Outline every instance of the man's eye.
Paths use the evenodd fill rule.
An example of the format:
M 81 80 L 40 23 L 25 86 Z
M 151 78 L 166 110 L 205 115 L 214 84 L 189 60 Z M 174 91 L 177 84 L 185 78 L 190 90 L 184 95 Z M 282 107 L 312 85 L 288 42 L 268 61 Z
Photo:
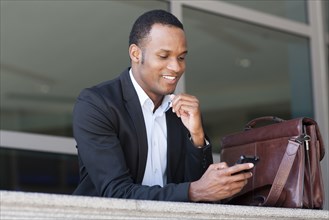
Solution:
M 165 59 L 169 56 L 164 55 L 160 55 L 158 56 L 162 59 Z
M 178 57 L 178 60 L 183 61 L 185 60 L 185 57 Z

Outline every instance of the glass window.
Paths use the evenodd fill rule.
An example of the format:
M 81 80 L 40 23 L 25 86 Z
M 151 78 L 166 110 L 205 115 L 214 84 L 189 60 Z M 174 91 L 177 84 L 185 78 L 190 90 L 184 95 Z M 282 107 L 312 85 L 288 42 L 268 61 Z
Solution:
M 7 190 L 22 191 L 51 193 L 70 194 L 74 191 L 78 183 L 79 177 L 79 169 L 76 155 L 67 155 L 51 153 L 12 149 L 8 148 L 0 147 L 0 190 Z
M 161 1 L 1 1 L 1 39 L 1 78 L 0 82 L 1 94 L 1 129 L 68 136 L 72 136 L 71 127 L 71 113 L 75 100 L 81 89 L 94 85 L 102 81 L 110 79 L 122 72 L 129 65 L 128 46 L 128 36 L 133 22 L 143 12 L 156 8 L 168 9 L 168 3 Z
M 292 20 L 301 22 L 306 23 L 308 22 L 307 13 L 307 4 L 306 0 L 297 0 L 299 1 L 293 0 L 257 0 L 219 0 L 234 4 L 244 7 L 267 13 L 281 17 L 290 19 Z
M 302 116 L 313 117 L 313 110 L 309 50 L 309 41 L 305 38 L 226 18 L 186 7 L 183 10 L 183 18 L 189 46 L 189 54 L 187 58 L 186 83 L 187 92 L 196 95 L 200 100 L 207 131 L 215 146 L 219 146 L 219 140 L 225 134 L 242 130 L 247 122 L 256 117 L 272 115 L 287 119 Z

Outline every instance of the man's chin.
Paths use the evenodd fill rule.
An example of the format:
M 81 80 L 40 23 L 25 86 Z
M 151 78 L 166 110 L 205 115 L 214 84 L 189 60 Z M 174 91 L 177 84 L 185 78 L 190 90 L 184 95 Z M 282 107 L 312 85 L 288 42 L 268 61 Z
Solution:
M 174 90 L 170 90 L 165 93 L 164 95 L 169 95 L 174 93 L 175 92 L 175 88 Z

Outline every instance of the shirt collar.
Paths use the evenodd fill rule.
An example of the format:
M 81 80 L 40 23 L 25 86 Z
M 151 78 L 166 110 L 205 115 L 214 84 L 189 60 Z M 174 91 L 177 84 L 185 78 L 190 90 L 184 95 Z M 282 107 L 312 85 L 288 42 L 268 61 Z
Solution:
M 140 102 L 141 106 L 143 106 L 148 103 L 146 102 L 150 102 L 152 103 L 152 107 L 154 110 L 154 104 L 152 101 L 142 88 L 138 83 L 134 77 L 132 73 L 132 69 L 130 68 L 129 72 L 131 80 L 136 91 Z M 165 95 L 164 99 L 163 99 L 162 103 L 157 110 L 157 111 L 159 110 L 164 113 L 165 112 L 171 107 L 171 100 L 170 95 Z

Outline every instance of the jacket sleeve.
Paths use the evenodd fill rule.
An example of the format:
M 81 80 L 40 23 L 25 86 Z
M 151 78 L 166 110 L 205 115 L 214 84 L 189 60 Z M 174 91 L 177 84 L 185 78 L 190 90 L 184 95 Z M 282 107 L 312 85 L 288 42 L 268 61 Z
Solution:
M 170 109 L 166 113 L 167 118 L 168 151 L 168 156 L 170 161 L 167 165 L 167 172 L 169 178 L 168 181 L 177 182 L 191 182 L 200 179 L 209 166 L 209 165 L 213 163 L 212 150 L 211 142 L 207 144 L 203 148 L 199 148 L 195 147 L 191 140 L 189 132 L 187 128 L 183 124 L 180 118 L 174 113 Z M 209 141 L 208 137 L 205 138 Z
M 203 148 L 196 148 L 190 140 L 190 138 L 188 138 L 187 148 L 187 152 L 185 169 L 185 173 L 187 178 L 186 181 L 190 181 L 191 182 L 200 179 L 209 166 L 209 165 L 213 163 L 212 150 L 211 144 L 210 143 L 206 144 Z M 209 140 L 208 138 L 205 139 Z
M 77 145 L 80 164 L 80 169 L 81 181 L 79 186 L 80 190 L 77 194 L 86 195 L 96 195 L 104 197 L 109 197 L 135 199 L 157 200 L 170 201 L 189 201 L 188 196 L 189 182 L 173 184 L 173 183 L 168 184 L 163 187 L 157 186 L 152 187 L 135 184 L 127 166 L 123 150 L 119 140 L 116 126 L 118 126 L 118 113 L 112 110 L 101 94 L 94 88 L 84 90 L 79 96 L 73 111 L 73 130 Z M 80 185 L 85 183 L 85 187 Z

